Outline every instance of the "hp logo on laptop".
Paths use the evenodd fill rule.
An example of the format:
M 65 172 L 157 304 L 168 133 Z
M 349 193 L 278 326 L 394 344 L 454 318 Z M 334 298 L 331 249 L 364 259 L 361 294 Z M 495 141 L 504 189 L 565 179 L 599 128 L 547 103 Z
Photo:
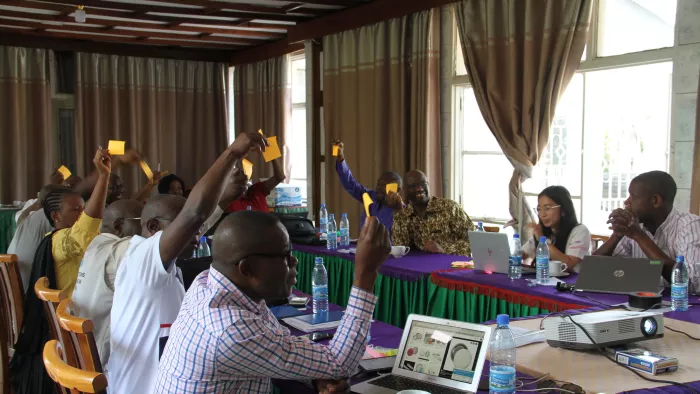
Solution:
M 624 271 L 622 270 L 618 270 L 614 271 L 613 275 L 618 278 L 620 278 L 624 276 Z

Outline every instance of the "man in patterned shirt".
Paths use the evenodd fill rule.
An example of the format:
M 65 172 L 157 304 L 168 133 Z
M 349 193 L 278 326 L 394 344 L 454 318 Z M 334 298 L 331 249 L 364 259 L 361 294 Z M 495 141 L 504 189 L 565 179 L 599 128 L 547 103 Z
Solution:
M 476 228 L 469 217 L 457 203 L 451 200 L 437 197 L 431 197 L 426 176 L 422 171 L 412 170 L 407 173 L 404 178 L 407 198 L 410 204 L 401 210 L 395 213 L 392 234 L 392 243 L 396 245 L 409 246 L 413 249 L 417 249 L 432 253 L 439 253 L 466 256 L 471 254 L 470 245 L 467 232 Z M 392 199 L 401 199 L 397 194 L 388 197 Z
M 370 325 L 377 297 L 372 294 L 378 269 L 390 252 L 388 230 L 374 217 L 368 219 L 361 232 L 357 247 L 353 286 L 345 313 L 334 337 L 328 346 L 315 343 L 304 336 L 294 337 L 287 328 L 280 324 L 264 301 L 289 297 L 296 280 L 297 259 L 293 258 L 289 234 L 276 216 L 256 211 L 241 211 L 230 214 L 217 228 L 213 241 L 213 261 L 210 269 L 197 276 L 190 288 L 174 324 L 160 364 L 155 393 L 199 394 L 210 393 L 271 393 L 271 378 L 305 380 L 313 380 L 314 385 L 321 393 L 350 391 L 345 379 L 355 372 L 367 344 Z
M 663 264 L 662 276 L 665 286 L 669 286 L 676 256 L 684 256 L 689 272 L 689 291 L 700 291 L 700 276 L 696 264 L 700 263 L 700 216 L 678 211 L 672 206 L 677 190 L 676 183 L 670 175 L 661 171 L 651 171 L 637 176 L 629 184 L 629 196 L 625 202 L 625 209 L 617 209 L 610 214 L 608 222 L 613 233 L 610 237 L 594 254 L 599 255 L 608 255 L 661 260 Z

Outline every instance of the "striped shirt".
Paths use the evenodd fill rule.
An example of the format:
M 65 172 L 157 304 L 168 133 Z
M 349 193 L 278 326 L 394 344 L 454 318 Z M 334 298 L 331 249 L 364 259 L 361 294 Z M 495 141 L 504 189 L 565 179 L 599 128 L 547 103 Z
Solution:
M 681 212 L 673 209 L 665 220 L 653 235 L 641 224 L 642 231 L 669 257 L 674 259 L 678 256 L 684 256 L 689 272 L 690 283 L 688 291 L 700 291 L 700 261 L 700 216 Z M 638 244 L 628 237 L 624 237 L 618 244 L 613 252 L 613 256 L 620 256 L 636 258 L 648 258 Z M 664 280 L 665 286 L 670 285 Z
M 198 276 L 194 281 L 186 296 L 178 317 L 172 327 L 170 337 L 161 360 L 155 393 L 199 394 L 208 393 L 271 393 L 271 378 L 303 380 L 314 379 L 339 379 L 350 376 L 354 373 L 364 352 L 368 339 L 368 334 L 376 301 L 375 295 L 353 287 L 345 314 L 333 339 L 328 346 L 314 343 L 307 338 L 291 336 L 289 330 L 280 324 L 263 301 L 256 303 L 239 290 L 229 279 L 212 267 Z

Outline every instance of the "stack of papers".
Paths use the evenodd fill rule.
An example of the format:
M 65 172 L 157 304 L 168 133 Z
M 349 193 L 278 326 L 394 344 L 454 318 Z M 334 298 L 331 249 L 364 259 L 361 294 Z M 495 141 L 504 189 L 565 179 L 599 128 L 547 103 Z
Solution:
M 282 321 L 292 327 L 307 333 L 311 332 L 328 330 L 336 328 L 340 325 L 340 321 L 345 311 L 332 311 L 325 314 L 315 314 L 292 317 L 282 319 Z

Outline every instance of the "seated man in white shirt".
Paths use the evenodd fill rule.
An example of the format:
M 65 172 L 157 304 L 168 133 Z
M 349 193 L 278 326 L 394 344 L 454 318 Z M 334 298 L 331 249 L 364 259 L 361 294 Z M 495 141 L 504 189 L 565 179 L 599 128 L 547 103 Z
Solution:
M 94 335 L 100 361 L 105 372 L 110 353 L 110 314 L 112 306 L 114 293 L 114 283 L 117 270 L 128 247 L 131 237 L 141 232 L 140 219 L 144 204 L 136 200 L 119 200 L 109 205 L 105 210 L 100 234 L 90 243 L 82 259 L 72 297 L 76 315 L 82 318 L 90 319 L 94 325 Z
M 674 208 L 673 204 L 677 189 L 675 181 L 669 174 L 661 171 L 651 171 L 637 176 L 629 184 L 629 196 L 625 202 L 625 209 L 617 209 L 611 213 L 608 221 L 614 234 L 593 254 L 655 259 L 663 262 L 662 275 L 665 285 L 669 285 L 676 256 L 684 256 L 690 275 L 689 291 L 698 290 L 700 272 L 698 272 L 696 264 L 700 264 L 700 217 L 689 213 L 680 212 Z
M 111 394 L 152 393 L 157 376 L 159 360 L 168 338 L 171 324 L 175 321 L 183 299 L 185 291 L 174 262 L 187 246 L 193 247 L 197 242 L 200 228 L 212 213 L 233 170 L 235 163 L 251 151 L 264 150 L 267 144 L 262 135 L 255 132 L 240 133 L 233 144 L 229 146 L 193 188 L 187 200 L 180 196 L 168 195 L 158 195 L 149 199 L 141 215 L 141 236 L 133 236 L 124 257 L 117 271 L 114 299 L 111 314 L 111 326 L 110 357 L 108 365 Z

